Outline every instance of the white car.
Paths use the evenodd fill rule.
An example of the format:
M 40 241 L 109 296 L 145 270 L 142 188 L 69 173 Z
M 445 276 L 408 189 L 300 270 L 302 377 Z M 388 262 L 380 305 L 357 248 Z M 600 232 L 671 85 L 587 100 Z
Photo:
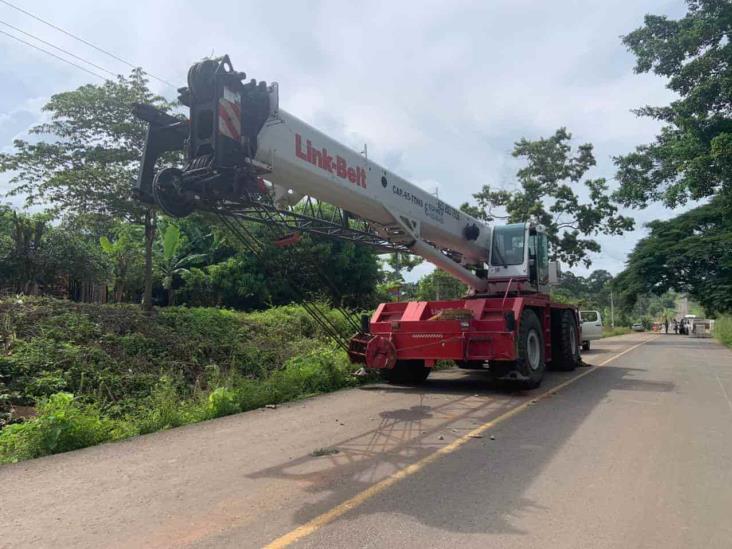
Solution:
M 600 339 L 602 336 L 602 323 L 600 311 L 592 310 L 594 311 L 580 311 L 580 318 L 582 322 L 581 327 L 581 337 L 582 349 L 586 351 L 590 350 L 590 341 Z

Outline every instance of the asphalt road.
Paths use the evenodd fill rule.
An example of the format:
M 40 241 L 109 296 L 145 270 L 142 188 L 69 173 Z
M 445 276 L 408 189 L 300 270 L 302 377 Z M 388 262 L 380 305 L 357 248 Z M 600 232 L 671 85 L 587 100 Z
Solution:
M 0 547 L 256 547 L 268 544 L 316 547 L 595 547 L 732 548 L 732 352 L 709 340 L 637 334 L 597 341 L 584 360 L 599 366 L 549 375 L 541 389 L 521 394 L 504 394 L 491 387 L 478 372 L 440 371 L 420 389 L 378 385 L 331 394 L 274 409 L 265 409 L 125 441 L 8 466 L 0 466 Z M 338 450 L 332 455 L 313 456 L 321 448 Z

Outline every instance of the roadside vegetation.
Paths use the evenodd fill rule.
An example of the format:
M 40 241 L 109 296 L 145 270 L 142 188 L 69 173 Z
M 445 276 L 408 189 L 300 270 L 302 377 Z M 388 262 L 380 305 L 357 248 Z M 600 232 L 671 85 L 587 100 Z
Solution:
M 0 401 L 5 407 L 5 421 L 9 420 L 10 402 L 26 411 L 27 420 L 9 424 L 0 431 L 0 462 L 10 462 L 62 452 L 298 399 L 359 384 L 344 352 L 335 348 L 300 306 L 276 307 L 264 312 L 244 313 L 221 309 L 167 307 L 148 315 L 135 306 L 82 304 L 48 298 L 20 298 L 0 299 L 0 342 L 3 351 L 0 357 Z M 344 323 L 338 312 L 330 311 L 332 322 Z
M 603 338 L 617 336 L 626 334 L 631 333 L 631 329 L 625 326 L 618 326 L 612 327 L 608 326 L 604 326 L 602 336 Z
M 732 316 L 728 315 L 724 315 L 717 318 L 715 321 L 713 334 L 716 339 L 728 347 L 732 347 Z

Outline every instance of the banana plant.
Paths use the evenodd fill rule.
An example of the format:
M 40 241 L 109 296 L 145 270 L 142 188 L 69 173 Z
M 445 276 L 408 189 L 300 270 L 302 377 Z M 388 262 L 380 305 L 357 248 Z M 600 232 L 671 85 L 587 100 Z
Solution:
M 175 305 L 175 292 L 174 283 L 176 276 L 180 276 L 189 272 L 190 267 L 205 260 L 208 256 L 205 254 L 190 254 L 185 252 L 180 230 L 176 225 L 168 224 L 162 234 L 162 249 L 157 264 L 157 271 L 160 276 L 163 288 L 167 291 L 168 305 Z
M 142 249 L 139 243 L 141 239 L 142 231 L 142 227 L 138 225 L 122 225 L 117 233 L 117 238 L 113 241 L 106 236 L 101 236 L 99 240 L 102 250 L 113 262 L 114 281 L 113 298 L 115 302 L 119 303 L 123 301 L 124 297 L 124 291 L 127 285 L 127 280 L 131 272 L 136 261 L 140 261 L 142 256 Z

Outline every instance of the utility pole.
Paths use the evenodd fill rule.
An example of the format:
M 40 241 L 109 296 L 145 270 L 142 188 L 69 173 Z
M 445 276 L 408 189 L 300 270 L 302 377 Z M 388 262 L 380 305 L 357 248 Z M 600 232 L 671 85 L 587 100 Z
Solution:
M 614 328 L 614 305 L 613 296 L 613 292 L 611 289 L 610 293 L 610 297 L 611 315 L 611 328 Z

